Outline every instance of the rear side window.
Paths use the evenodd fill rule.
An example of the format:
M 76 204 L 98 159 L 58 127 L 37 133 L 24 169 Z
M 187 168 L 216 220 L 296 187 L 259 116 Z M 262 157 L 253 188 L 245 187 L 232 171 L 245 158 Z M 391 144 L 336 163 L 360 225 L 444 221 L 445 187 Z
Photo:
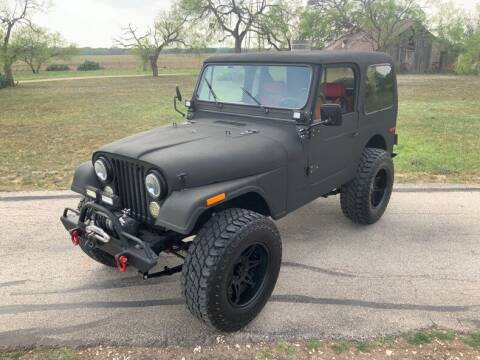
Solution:
M 387 109 L 392 107 L 394 102 L 394 83 L 392 67 L 388 65 L 373 65 L 368 68 L 367 77 L 365 107 L 365 113 L 370 113 Z

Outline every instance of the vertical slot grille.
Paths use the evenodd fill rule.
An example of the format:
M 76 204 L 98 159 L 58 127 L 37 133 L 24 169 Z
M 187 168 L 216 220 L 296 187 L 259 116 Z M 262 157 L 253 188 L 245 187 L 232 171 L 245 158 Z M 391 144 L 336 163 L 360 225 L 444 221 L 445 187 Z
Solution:
M 112 161 L 114 172 L 114 183 L 123 208 L 130 209 L 132 217 L 140 221 L 149 223 L 153 222 L 150 216 L 149 216 L 145 185 L 144 186 L 145 171 L 145 167 L 122 159 L 112 159 Z

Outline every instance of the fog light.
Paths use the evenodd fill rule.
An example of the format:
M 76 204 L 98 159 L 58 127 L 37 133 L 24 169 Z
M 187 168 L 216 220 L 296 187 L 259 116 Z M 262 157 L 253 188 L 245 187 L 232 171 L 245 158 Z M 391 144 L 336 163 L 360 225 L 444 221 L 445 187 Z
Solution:
M 86 195 L 91 198 L 96 199 L 96 192 L 94 190 L 90 189 L 87 188 L 86 191 Z
M 149 204 L 149 208 L 150 214 L 151 214 L 153 218 L 158 218 L 160 210 L 160 205 L 156 202 L 152 202 Z
M 105 195 L 103 195 L 101 196 L 102 202 L 103 202 L 111 206 L 113 206 L 114 200 L 113 202 L 113 198 L 110 197 Z
M 104 193 L 109 196 L 113 196 L 114 194 L 113 188 L 109 186 L 106 186 L 104 189 Z

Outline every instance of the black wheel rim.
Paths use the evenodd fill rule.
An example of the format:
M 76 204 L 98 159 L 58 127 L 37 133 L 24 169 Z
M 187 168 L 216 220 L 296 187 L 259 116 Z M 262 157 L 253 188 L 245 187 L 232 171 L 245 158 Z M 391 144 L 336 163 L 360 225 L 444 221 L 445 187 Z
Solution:
M 241 254 L 234 265 L 228 282 L 227 295 L 230 304 L 234 307 L 245 307 L 252 303 L 260 292 L 266 278 L 269 259 L 269 251 L 261 244 L 255 244 L 246 248 Z
M 387 192 L 388 180 L 389 182 L 387 170 L 381 168 L 377 173 L 373 181 L 371 191 L 371 204 L 373 208 L 379 207 L 383 202 L 385 198 Z

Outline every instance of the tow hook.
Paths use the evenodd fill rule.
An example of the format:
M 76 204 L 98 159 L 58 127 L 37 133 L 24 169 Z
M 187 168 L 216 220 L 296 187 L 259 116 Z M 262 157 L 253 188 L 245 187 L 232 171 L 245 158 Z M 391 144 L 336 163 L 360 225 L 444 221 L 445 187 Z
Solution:
M 80 242 L 80 230 L 78 229 L 72 229 L 70 232 L 72 244 L 75 246 L 78 246 Z
M 128 260 L 127 256 L 123 255 L 122 255 L 118 257 L 117 264 L 118 271 L 123 273 L 127 271 L 128 264 Z

